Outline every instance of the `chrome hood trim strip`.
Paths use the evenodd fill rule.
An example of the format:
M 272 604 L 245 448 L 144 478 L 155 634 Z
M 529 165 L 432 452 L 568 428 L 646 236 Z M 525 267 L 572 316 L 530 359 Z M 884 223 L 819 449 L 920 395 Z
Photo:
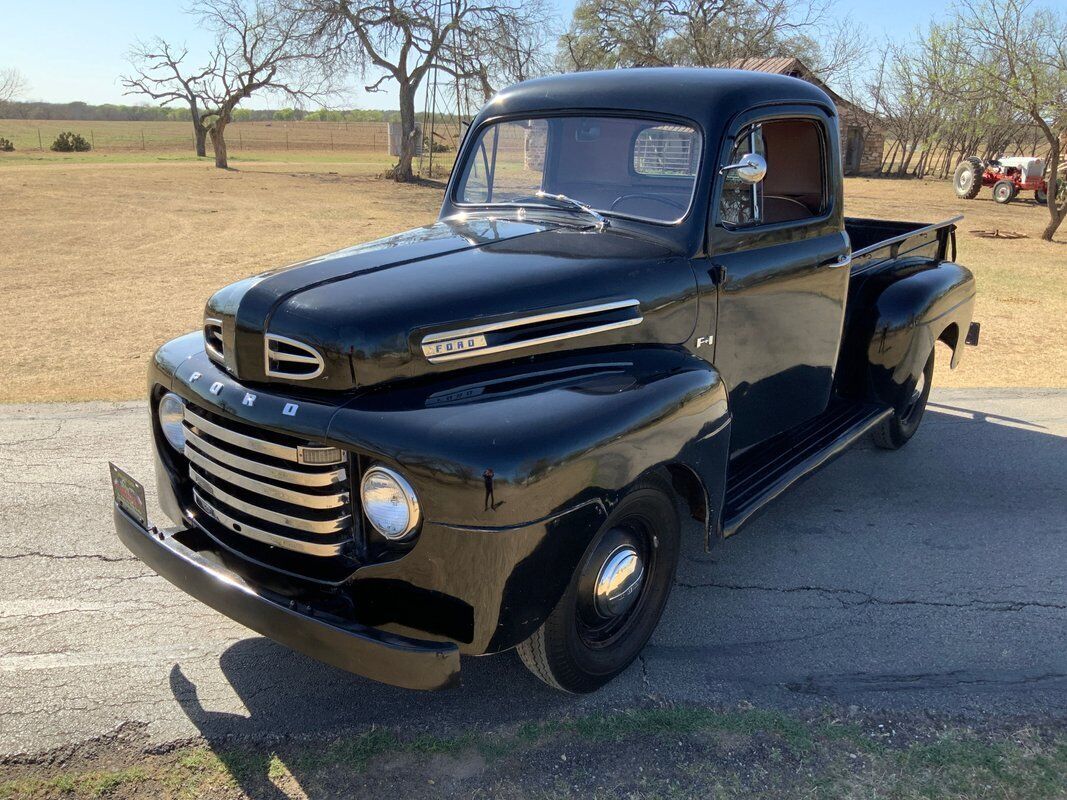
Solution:
M 537 314 L 486 324 L 461 328 L 427 335 L 421 341 L 422 353 L 432 363 L 442 363 L 547 344 L 641 324 L 644 317 L 639 313 L 633 318 L 609 322 L 584 328 L 496 345 L 488 345 L 485 335 L 520 327 L 639 307 L 641 303 L 636 298 L 595 305 Z M 441 353 L 442 345 L 456 343 L 460 349 Z

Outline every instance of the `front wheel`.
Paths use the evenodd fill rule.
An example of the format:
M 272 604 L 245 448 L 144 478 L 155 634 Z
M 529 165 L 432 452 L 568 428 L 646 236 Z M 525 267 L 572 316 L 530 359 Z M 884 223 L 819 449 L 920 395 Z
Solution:
M 646 644 L 659 621 L 673 583 L 680 546 L 679 523 L 668 482 L 653 477 L 630 492 L 609 516 L 587 551 L 564 596 L 543 625 L 516 649 L 526 668 L 553 688 L 574 693 L 594 692 L 628 667 Z
M 999 180 L 994 184 L 993 191 L 993 197 L 996 203 L 1001 204 L 1006 204 L 1011 202 L 1014 198 L 1016 194 L 1016 188 L 1013 182 L 1009 180 Z
M 925 410 L 931 389 L 935 358 L 933 350 L 914 387 L 907 403 L 901 411 L 896 411 L 872 430 L 872 439 L 879 448 L 894 450 L 903 447 L 917 431 Z

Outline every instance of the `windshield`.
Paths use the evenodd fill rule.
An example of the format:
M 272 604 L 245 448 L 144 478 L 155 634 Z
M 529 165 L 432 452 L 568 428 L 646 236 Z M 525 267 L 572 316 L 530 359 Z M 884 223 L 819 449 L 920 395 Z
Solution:
M 459 205 L 548 207 L 576 211 L 580 203 L 603 214 L 666 223 L 678 222 L 685 216 L 692 201 L 701 151 L 701 135 L 693 127 L 640 118 L 567 116 L 518 119 L 489 124 L 480 131 L 459 173 L 454 199 Z M 563 196 L 569 203 L 544 195 Z

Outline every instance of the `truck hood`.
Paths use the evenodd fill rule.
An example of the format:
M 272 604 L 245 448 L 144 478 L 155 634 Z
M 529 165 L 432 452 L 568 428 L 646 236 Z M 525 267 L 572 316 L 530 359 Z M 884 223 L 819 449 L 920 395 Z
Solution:
M 625 230 L 575 228 L 572 222 L 472 216 L 451 219 L 249 278 L 219 290 L 208 302 L 205 317 L 221 324 L 221 344 L 212 356 L 243 382 L 288 383 L 309 389 L 342 390 L 373 386 L 392 380 L 565 350 L 633 343 L 679 344 L 693 335 L 696 313 L 696 280 L 689 261 L 660 242 Z

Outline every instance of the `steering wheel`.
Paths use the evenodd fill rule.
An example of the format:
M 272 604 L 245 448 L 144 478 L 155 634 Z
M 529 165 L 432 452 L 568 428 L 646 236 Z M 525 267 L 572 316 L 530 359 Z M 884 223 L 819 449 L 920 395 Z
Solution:
M 675 201 L 650 193 L 634 193 L 621 196 L 615 199 L 608 210 L 612 211 L 616 210 L 617 206 L 629 199 L 642 199 L 651 200 L 671 207 L 681 211 L 685 210 L 686 206 Z

